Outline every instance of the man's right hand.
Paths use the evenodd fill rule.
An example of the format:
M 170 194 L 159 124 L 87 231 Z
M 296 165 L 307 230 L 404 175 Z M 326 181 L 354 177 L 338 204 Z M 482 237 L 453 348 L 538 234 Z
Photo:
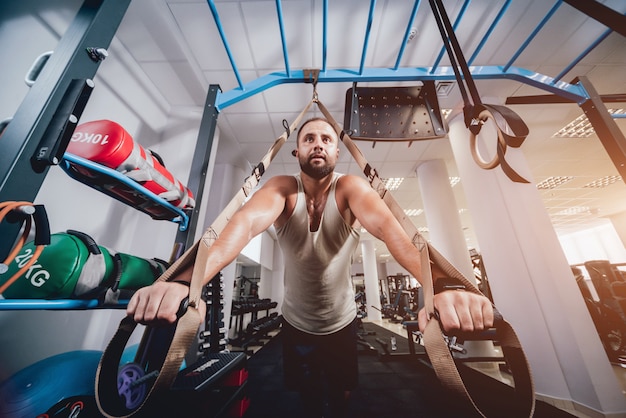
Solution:
M 137 290 L 130 300 L 127 307 L 127 315 L 132 317 L 137 323 L 154 326 L 161 326 L 173 324 L 178 319 L 177 314 L 182 300 L 189 295 L 189 288 L 183 284 L 172 282 L 167 282 L 159 281 L 151 285 Z M 198 308 L 203 316 L 206 308 L 202 302 Z

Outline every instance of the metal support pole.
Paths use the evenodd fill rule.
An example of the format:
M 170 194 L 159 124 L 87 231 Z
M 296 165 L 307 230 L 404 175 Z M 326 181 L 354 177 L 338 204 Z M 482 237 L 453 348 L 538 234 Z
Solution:
M 176 244 L 178 248 L 176 252 L 178 256 L 194 244 L 195 234 L 197 228 L 200 209 L 200 203 L 202 201 L 214 136 L 217 124 L 217 119 L 219 112 L 216 105 L 218 95 L 221 90 L 219 85 L 210 85 L 208 91 L 193 158 L 188 183 L 188 188 L 194 192 L 197 204 L 190 216 L 188 228 L 184 231 L 177 231 Z
M 128 7 L 130 0 L 86 0 L 67 30 L 60 40 L 54 52 L 39 75 L 2 135 L 0 143 L 0 201 L 22 200 L 27 201 L 34 200 L 47 174 L 48 166 L 36 172 L 33 168 L 31 158 L 36 151 L 56 113 L 72 80 L 79 79 L 87 80 L 93 78 L 101 61 L 87 52 L 88 48 L 108 48 L 113 37 Z M 0 225 L 0 259 L 7 255 L 19 230 L 17 224 Z
M 617 11 L 595 0 L 563 0 L 568 4 L 573 7 L 592 18 L 603 24 L 614 31 L 626 37 L 626 17 Z
M 588 93 L 589 99 L 584 102 L 580 105 L 596 132 L 600 140 L 621 176 L 623 181 L 626 182 L 626 138 L 607 109 L 601 98 L 587 77 L 581 76 L 576 80 Z

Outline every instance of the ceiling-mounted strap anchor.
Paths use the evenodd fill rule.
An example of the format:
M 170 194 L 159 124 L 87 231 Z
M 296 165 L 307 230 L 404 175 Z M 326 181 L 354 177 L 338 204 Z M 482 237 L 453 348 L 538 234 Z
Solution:
M 316 89 L 319 77 L 320 70 L 318 69 L 304 69 L 303 72 L 304 78 L 304 82 L 313 84 L 313 98 L 312 100 L 316 102 L 318 101 L 318 94 Z

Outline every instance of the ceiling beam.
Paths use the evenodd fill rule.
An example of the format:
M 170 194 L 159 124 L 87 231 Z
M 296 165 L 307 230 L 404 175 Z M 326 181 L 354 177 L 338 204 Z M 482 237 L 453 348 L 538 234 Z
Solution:
M 592 84 L 587 77 L 581 76 L 577 79 L 589 94 L 589 99 L 580 105 L 597 134 L 598 137 L 615 166 L 623 181 L 626 182 L 626 138 L 604 105 Z
M 626 37 L 626 16 L 625 16 L 595 0 L 564 0 L 566 3 L 594 19 L 608 27 L 614 31 Z
M 529 95 L 527 96 L 519 96 L 507 97 L 505 104 L 515 105 L 516 104 L 550 104 L 571 103 L 575 103 L 574 101 L 558 95 Z M 622 103 L 626 102 L 626 93 L 622 94 L 617 94 L 599 95 L 600 98 L 603 103 Z

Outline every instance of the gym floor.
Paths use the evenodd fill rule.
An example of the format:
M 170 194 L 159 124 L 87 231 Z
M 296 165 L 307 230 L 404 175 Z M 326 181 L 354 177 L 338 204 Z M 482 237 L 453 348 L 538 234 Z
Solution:
M 574 406 L 571 402 L 548 399 L 541 399 L 545 402 L 553 405 L 560 409 L 565 411 L 577 417 L 586 418 L 591 418 L 592 416 L 576 410 Z M 474 368 L 486 374 L 495 379 L 507 384 L 511 384 L 511 376 L 500 370 L 496 367 L 481 367 L 474 364 Z M 370 321 L 373 323 L 383 328 L 385 328 L 397 334 L 406 337 L 406 331 L 401 324 L 391 322 L 387 320 L 382 320 L 380 321 Z M 626 365 L 619 365 L 613 364 L 613 369 L 619 382 L 621 383 L 623 393 L 626 395 Z M 470 362 L 469 367 L 473 366 Z
M 417 361 L 392 359 L 382 362 L 375 352 L 362 347 L 359 355 L 360 379 L 359 387 L 353 393 L 349 416 L 362 418 L 377 417 L 415 416 L 439 418 L 444 417 L 474 416 L 472 412 L 450 401 L 450 397 L 442 391 L 432 370 Z M 282 365 L 279 334 L 273 338 L 262 347 L 255 347 L 255 352 L 248 360 L 249 375 L 247 389 L 251 402 L 245 417 L 297 417 L 298 399 L 296 394 L 286 391 L 282 385 Z M 473 383 L 472 387 L 481 387 L 475 397 L 486 397 L 489 407 L 499 411 L 493 416 L 513 416 L 518 409 L 511 405 L 511 376 L 500 370 L 498 363 L 475 363 L 468 377 Z M 397 336 L 397 352 L 408 351 L 407 333 L 402 325 L 384 321 L 364 321 L 363 327 L 365 331 L 376 330 L 376 336 L 365 336 L 366 340 L 380 352 L 382 351 L 378 340 L 390 342 L 392 336 Z M 553 418 L 558 417 L 592 417 L 575 409 L 572 403 L 538 398 L 535 417 Z M 626 382 L 626 369 L 615 368 L 621 382 Z

